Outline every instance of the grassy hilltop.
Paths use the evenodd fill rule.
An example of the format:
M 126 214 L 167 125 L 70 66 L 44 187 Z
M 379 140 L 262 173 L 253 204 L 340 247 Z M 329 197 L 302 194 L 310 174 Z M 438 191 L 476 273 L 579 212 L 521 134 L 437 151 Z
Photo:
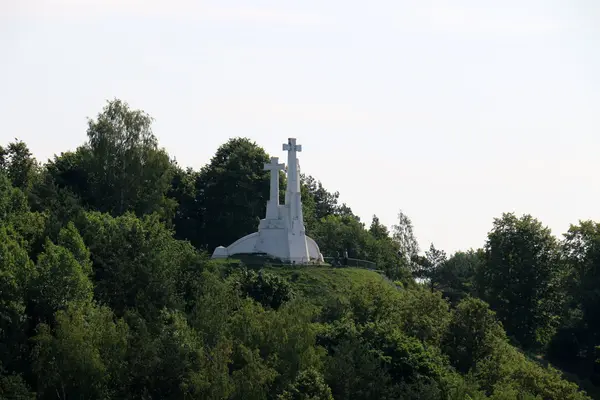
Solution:
M 380 273 L 366 269 L 334 267 L 327 265 L 301 266 L 273 266 L 267 263 L 263 265 L 259 263 L 253 264 L 245 264 L 241 261 L 233 259 L 227 260 L 217 260 L 211 261 L 225 270 L 231 270 L 245 267 L 256 271 L 263 270 L 280 276 L 289 282 L 294 292 L 316 304 L 322 304 L 331 297 L 344 296 L 350 291 L 365 284 L 377 284 L 392 285 L 391 281 Z

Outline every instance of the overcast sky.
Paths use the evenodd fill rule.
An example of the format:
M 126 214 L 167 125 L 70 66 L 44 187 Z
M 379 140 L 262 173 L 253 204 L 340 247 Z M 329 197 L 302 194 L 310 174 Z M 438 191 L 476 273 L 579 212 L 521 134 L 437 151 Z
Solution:
M 600 219 L 600 3 L 596 0 L 443 1 L 409 0 L 369 1 L 315 0 L 242 1 L 142 0 L 0 0 L 0 144 L 17 137 L 25 141 L 41 161 L 85 142 L 86 117 L 95 117 L 108 99 L 119 98 L 155 117 L 154 131 L 162 145 L 183 165 L 199 168 L 232 136 L 250 137 L 271 154 L 286 160 L 280 145 L 293 136 L 304 148 L 299 157 L 302 170 L 322 181 L 329 191 L 340 191 L 340 197 L 368 224 L 375 213 L 386 225 L 393 225 L 400 209 L 410 216 L 423 249 L 431 242 L 449 252 L 482 246 L 495 218 L 503 212 L 531 213 L 559 235 L 580 219 Z

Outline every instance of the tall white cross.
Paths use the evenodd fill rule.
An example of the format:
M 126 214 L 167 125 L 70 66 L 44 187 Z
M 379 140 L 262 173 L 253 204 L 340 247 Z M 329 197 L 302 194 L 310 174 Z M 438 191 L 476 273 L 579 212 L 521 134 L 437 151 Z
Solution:
M 284 169 L 285 165 L 282 163 L 278 163 L 278 157 L 271 157 L 269 164 L 264 164 L 264 171 L 270 170 L 270 199 L 267 208 L 267 218 L 277 218 L 278 213 L 279 199 L 279 171 Z
M 283 144 L 283 150 L 288 152 L 287 178 L 288 180 L 287 185 L 286 196 L 290 193 L 298 193 L 300 190 L 300 186 L 298 172 L 298 162 L 296 153 L 302 151 L 302 145 L 296 143 L 296 138 L 289 138 L 287 144 Z
M 289 138 L 287 144 L 283 144 L 283 150 L 288 151 L 287 180 L 287 185 L 285 197 L 285 203 L 289 208 L 291 222 L 295 220 L 299 227 L 304 225 L 303 224 L 302 208 L 300 194 L 300 183 L 299 179 L 297 153 L 302 151 L 302 146 L 296 143 L 296 138 Z

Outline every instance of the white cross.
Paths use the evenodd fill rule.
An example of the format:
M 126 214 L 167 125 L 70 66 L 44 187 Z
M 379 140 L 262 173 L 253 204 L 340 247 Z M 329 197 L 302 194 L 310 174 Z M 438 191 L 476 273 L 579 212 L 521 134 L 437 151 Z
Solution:
M 286 151 L 294 151 L 301 152 L 302 150 L 302 145 L 298 144 L 296 144 L 296 139 L 294 138 L 289 138 L 287 144 L 283 144 L 283 150 Z

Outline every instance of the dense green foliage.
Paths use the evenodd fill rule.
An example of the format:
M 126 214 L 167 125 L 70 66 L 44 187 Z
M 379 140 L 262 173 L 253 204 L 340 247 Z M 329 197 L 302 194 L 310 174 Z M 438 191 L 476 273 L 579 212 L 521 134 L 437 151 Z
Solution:
M 0 399 L 233 399 L 314 400 L 409 399 L 582 400 L 596 394 L 600 381 L 600 223 L 580 221 L 559 241 L 534 217 L 505 214 L 495 220 L 484 248 L 448 255 L 433 245 L 421 256 L 410 218 L 401 212 L 390 232 L 375 216 L 368 226 L 312 176 L 301 177 L 306 227 L 327 257 L 342 254 L 375 262 L 379 272 L 353 268 L 272 266 L 251 267 L 237 260 L 213 261 L 208 256 L 217 245 L 228 244 L 255 229 L 265 210 L 269 179 L 262 166 L 269 158 L 264 150 L 245 138 L 232 139 L 219 148 L 209 163 L 198 171 L 181 169 L 158 144 L 151 130 L 151 117 L 115 99 L 88 125 L 88 140 L 74 151 L 65 152 L 44 164 L 37 163 L 24 142 L 16 141 L 0 149 Z

